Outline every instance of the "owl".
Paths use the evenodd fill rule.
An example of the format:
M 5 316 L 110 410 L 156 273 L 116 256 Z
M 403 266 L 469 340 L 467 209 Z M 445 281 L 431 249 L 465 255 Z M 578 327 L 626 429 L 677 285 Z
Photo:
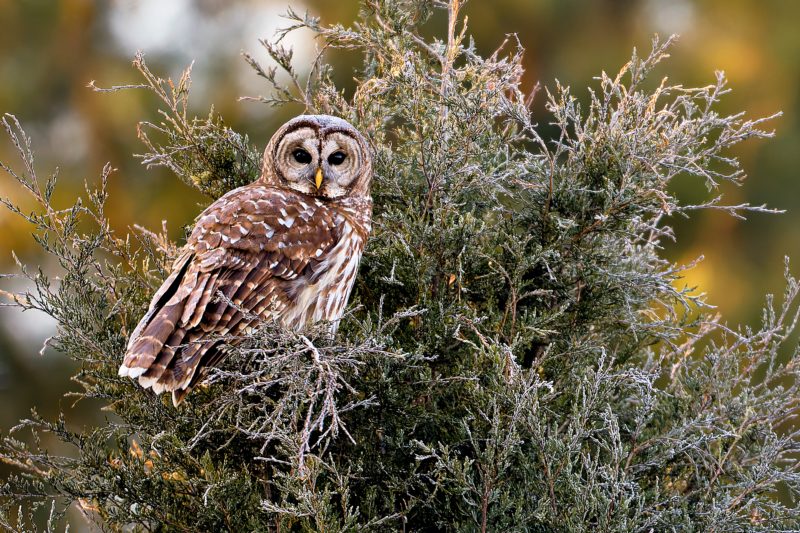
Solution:
M 324 115 L 308 115 L 292 119 L 276 132 L 265 150 L 261 177 L 251 184 L 225 194 L 202 212 L 169 277 L 154 295 L 148 311 L 132 333 L 119 375 L 137 378 L 142 386 L 156 392 L 171 391 L 174 405 L 178 406 L 209 369 L 220 364 L 225 357 L 220 335 L 246 335 L 264 321 L 275 321 L 296 330 L 319 320 L 331 320 L 334 331 L 346 305 L 371 225 L 372 203 L 370 188 L 373 170 L 372 156 L 367 142 L 352 125 L 342 119 Z

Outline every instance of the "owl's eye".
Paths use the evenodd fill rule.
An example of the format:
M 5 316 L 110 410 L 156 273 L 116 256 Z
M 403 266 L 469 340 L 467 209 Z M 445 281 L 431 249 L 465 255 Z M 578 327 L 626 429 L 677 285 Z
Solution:
M 337 166 L 342 164 L 346 158 L 346 154 L 340 151 L 338 151 L 328 156 L 328 163 L 332 165 L 336 165 Z
M 293 151 L 292 154 L 294 158 L 298 163 L 303 164 L 308 164 L 312 162 L 312 157 L 307 151 L 298 148 Z

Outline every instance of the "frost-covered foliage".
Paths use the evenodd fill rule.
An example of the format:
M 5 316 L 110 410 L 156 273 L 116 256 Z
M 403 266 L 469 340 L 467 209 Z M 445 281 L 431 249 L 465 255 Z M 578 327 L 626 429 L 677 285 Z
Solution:
M 666 188 L 674 176 L 688 173 L 710 187 L 742 176 L 724 149 L 749 137 L 766 137 L 758 122 L 717 115 L 713 106 L 725 90 L 722 75 L 706 88 L 688 89 L 663 83 L 648 91 L 641 86 L 671 44 L 655 42 L 648 57 L 634 56 L 615 78 L 602 74 L 583 109 L 565 86 L 547 93 L 547 108 L 558 133 L 550 140 L 530 119 L 534 95 L 521 92 L 521 51 L 512 40 L 487 59 L 477 55 L 458 14 L 460 3 L 369 0 L 354 28 L 320 26 L 319 20 L 289 12 L 290 30 L 308 28 L 320 38 L 320 53 L 307 80 L 298 78 L 280 38 L 263 44 L 292 81 L 281 87 L 276 71 L 247 60 L 274 88 L 264 103 L 343 116 L 364 133 L 375 152 L 374 226 L 347 315 L 335 337 L 322 325 L 297 334 L 266 323 L 258 334 L 231 349 L 229 360 L 178 408 L 116 374 L 128 335 L 167 273 L 180 245 L 145 229 L 130 237 L 110 233 L 103 211 L 106 180 L 69 211 L 49 207 L 55 178 L 37 182 L 29 140 L 10 116 L 4 123 L 28 167 L 15 177 L 40 203 L 40 212 L 27 215 L 5 200 L 9 209 L 31 221 L 41 246 L 58 258 L 65 272 L 56 284 L 36 270 L 21 270 L 35 288 L 16 297 L 15 306 L 44 310 L 61 324 L 50 344 L 81 363 L 82 396 L 103 399 L 120 421 L 74 433 L 64 423 L 33 416 L 14 431 L 50 432 L 75 447 L 73 456 L 59 457 L 6 436 L 0 449 L 2 459 L 18 467 L 19 475 L 3 484 L 0 524 L 11 531 L 31 531 L 25 505 L 57 500 L 47 531 L 55 531 L 64 504 L 77 505 L 87 519 L 110 531 L 420 531 L 507 532 L 794 531 L 800 527 L 800 512 L 779 502 L 777 489 L 793 498 L 800 492 L 797 457 L 798 353 L 777 355 L 798 314 L 793 308 L 800 286 L 786 271 L 787 291 L 776 311 L 769 297 L 760 330 L 730 329 L 708 315 L 702 297 L 678 288 L 681 269 L 659 258 L 659 240 L 672 237 L 666 219 L 702 207 L 728 210 L 735 217 L 750 206 L 723 207 L 717 199 L 702 206 L 683 206 Z M 260 149 L 210 115 L 204 120 L 186 116 L 189 72 L 176 86 L 151 74 L 140 55 L 134 63 L 165 104 L 163 125 L 144 124 L 145 163 L 165 166 L 212 198 L 257 178 Z M 355 93 L 349 99 L 334 87 L 324 53 L 333 47 L 365 57 Z M 448 9 L 450 22 L 443 40 L 425 41 L 417 31 L 435 9 Z

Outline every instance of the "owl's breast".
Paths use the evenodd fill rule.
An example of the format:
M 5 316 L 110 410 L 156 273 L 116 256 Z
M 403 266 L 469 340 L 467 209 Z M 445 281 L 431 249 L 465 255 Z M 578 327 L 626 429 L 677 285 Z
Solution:
M 365 238 L 346 220 L 342 225 L 341 238 L 325 260 L 315 267 L 313 277 L 298 280 L 293 304 L 284 312 L 281 318 L 284 324 L 295 329 L 301 329 L 307 324 L 323 320 L 335 322 L 341 318 L 353 287 L 358 267 L 365 245 Z M 335 331 L 337 323 L 331 328 Z

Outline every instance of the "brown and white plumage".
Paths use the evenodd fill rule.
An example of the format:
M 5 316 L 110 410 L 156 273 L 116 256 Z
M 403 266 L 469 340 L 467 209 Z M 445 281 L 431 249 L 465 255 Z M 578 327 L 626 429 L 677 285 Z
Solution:
M 170 391 L 177 406 L 210 368 L 219 364 L 226 356 L 220 349 L 220 336 L 243 334 L 263 321 L 275 320 L 296 329 L 320 320 L 336 321 L 341 317 L 350 294 L 360 258 L 370 231 L 372 204 L 369 190 L 372 174 L 372 159 L 367 143 L 350 124 L 333 116 L 301 116 L 285 124 L 273 137 L 265 151 L 262 177 L 253 184 L 231 191 L 209 206 L 201 215 L 170 276 L 156 292 L 148 310 L 130 337 L 120 376 L 138 377 L 140 384 L 157 392 Z M 235 307 L 216 297 L 220 291 Z

